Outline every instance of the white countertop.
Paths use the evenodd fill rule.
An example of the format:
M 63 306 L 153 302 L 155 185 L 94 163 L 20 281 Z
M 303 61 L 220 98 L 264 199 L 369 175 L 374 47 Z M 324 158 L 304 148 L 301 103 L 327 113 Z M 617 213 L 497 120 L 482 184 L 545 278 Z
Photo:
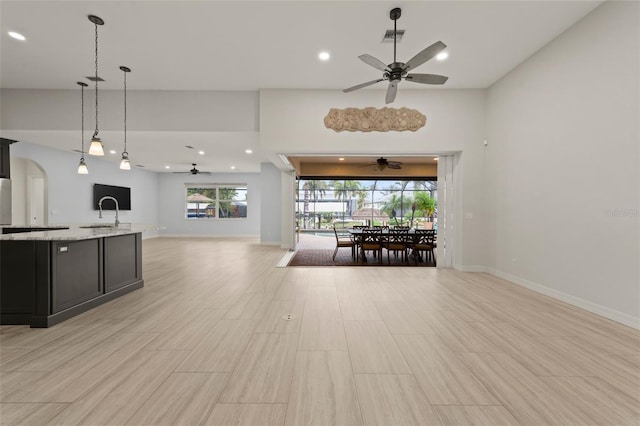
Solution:
M 103 223 L 101 224 L 85 224 L 63 225 L 52 225 L 49 227 L 67 227 L 70 229 L 60 229 L 44 231 L 26 232 L 0 235 L 0 240 L 27 241 L 31 240 L 38 241 L 66 241 L 81 240 L 139 233 L 146 231 L 156 230 L 157 226 L 142 224 L 134 224 L 128 223 L 120 224 L 116 227 L 112 224 Z M 13 227 L 16 228 L 37 228 L 45 226 L 7 226 L 7 228 Z

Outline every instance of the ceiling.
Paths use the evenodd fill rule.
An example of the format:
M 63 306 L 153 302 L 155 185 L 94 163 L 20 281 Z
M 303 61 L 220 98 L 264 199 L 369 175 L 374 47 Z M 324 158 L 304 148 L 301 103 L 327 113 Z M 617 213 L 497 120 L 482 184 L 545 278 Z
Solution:
M 394 28 L 388 12 L 395 6 L 403 9 L 397 28 L 407 30 L 398 48 L 398 60 L 405 62 L 422 49 L 439 40 L 448 45 L 449 58 L 441 63 L 433 59 L 417 68 L 416 72 L 448 75 L 449 79 L 442 88 L 486 88 L 597 7 L 602 1 L 243 1 L 4 1 L 0 3 L 1 47 L 0 82 L 1 88 L 77 89 L 76 81 L 94 73 L 94 25 L 86 19 L 89 14 L 99 15 L 106 23 L 99 30 L 100 76 L 106 81 L 99 86 L 104 90 L 121 90 L 122 73 L 117 67 L 124 64 L 134 70 L 128 78 L 128 90 L 220 90 L 299 89 L 340 89 L 381 77 L 380 72 L 358 60 L 357 56 L 366 52 L 389 64 L 393 57 L 393 44 L 381 42 L 385 30 Z M 160 171 L 176 157 L 176 152 L 158 152 L 150 142 L 147 148 L 138 151 L 136 162 L 154 164 L 151 168 Z M 263 158 L 258 151 L 254 157 L 215 158 L 226 171 L 233 162 L 248 161 L 239 168 L 255 172 Z M 6 34 L 15 30 L 28 38 L 25 42 L 16 41 Z M 424 89 L 432 86 L 403 82 L 399 88 Z M 317 56 L 322 49 L 331 53 L 330 61 L 321 62 Z M 242 144 L 258 143 L 256 135 L 245 135 Z M 363 90 L 385 89 L 384 82 Z M 218 171 L 218 164 L 211 163 L 211 171 Z M 149 138 L 162 137 L 150 133 Z
M 307 177 L 373 177 L 377 178 L 392 177 L 437 177 L 437 156 L 397 156 L 393 155 L 383 157 L 390 161 L 401 163 L 401 169 L 385 168 L 381 170 L 376 163 L 379 156 L 362 155 L 358 156 L 288 156 L 288 160 L 295 169 L 298 176 Z

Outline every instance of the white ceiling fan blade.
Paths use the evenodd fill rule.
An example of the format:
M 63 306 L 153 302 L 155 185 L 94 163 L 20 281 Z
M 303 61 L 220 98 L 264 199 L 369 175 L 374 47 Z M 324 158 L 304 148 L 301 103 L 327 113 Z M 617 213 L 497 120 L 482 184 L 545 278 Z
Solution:
M 385 103 L 388 104 L 394 102 L 395 98 L 396 98 L 397 88 L 397 81 L 390 81 L 387 91 L 385 99 Z
M 408 74 L 405 78 L 405 80 L 417 83 L 430 84 L 437 84 L 435 85 L 444 84 L 448 79 L 448 77 L 440 75 L 432 74 Z
M 389 70 L 388 66 L 378 59 L 372 56 L 367 54 L 363 54 L 363 55 L 358 56 L 358 58 L 367 64 L 381 71 L 389 71 Z
M 403 69 L 407 71 L 417 67 L 435 56 L 447 47 L 443 42 L 439 41 L 422 50 L 422 51 L 417 54 L 406 63 Z
M 385 79 L 380 79 L 374 80 L 360 84 L 344 89 L 343 90 L 344 93 L 346 93 L 363 88 L 377 83 L 384 80 Z

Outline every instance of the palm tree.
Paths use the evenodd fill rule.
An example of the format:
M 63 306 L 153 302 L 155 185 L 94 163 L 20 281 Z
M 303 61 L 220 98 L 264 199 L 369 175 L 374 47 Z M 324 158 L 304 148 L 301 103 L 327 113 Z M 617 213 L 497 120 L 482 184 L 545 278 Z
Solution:
M 431 220 L 436 208 L 436 203 L 435 199 L 430 196 L 428 192 L 420 192 L 422 191 L 414 193 L 415 201 L 416 208 L 422 212 L 423 216 L 428 217 L 430 222 Z
M 396 214 L 396 210 L 401 209 L 402 211 L 402 198 L 397 195 L 398 194 L 393 193 L 389 199 L 383 203 L 382 207 L 381 207 L 380 211 L 389 215 L 390 217 L 395 219 L 397 224 Z
M 325 193 L 329 187 L 326 181 L 320 180 L 308 180 L 303 184 L 304 194 L 304 212 L 308 223 L 308 216 L 309 192 L 311 192 L 313 198 L 314 206 L 314 218 L 315 216 L 315 203 L 320 199 L 324 198 Z M 307 228 L 307 222 L 304 227 Z
M 347 215 L 350 216 L 353 212 L 352 199 L 357 196 L 360 198 L 361 187 L 359 181 L 345 180 L 347 181 L 333 181 L 333 186 L 336 193 L 336 198 L 339 200 L 343 200 L 347 199 Z

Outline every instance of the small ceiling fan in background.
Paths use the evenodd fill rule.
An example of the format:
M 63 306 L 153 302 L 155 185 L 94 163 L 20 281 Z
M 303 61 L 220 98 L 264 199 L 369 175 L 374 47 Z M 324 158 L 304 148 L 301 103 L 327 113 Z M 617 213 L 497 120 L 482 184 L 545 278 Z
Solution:
M 383 72 L 383 77 L 379 79 L 359 84 L 343 90 L 346 93 L 372 85 L 385 80 L 389 80 L 389 84 L 385 99 L 386 104 L 392 103 L 396 97 L 398 83 L 403 79 L 416 83 L 442 85 L 448 80 L 448 77 L 434 74 L 409 74 L 408 71 L 412 70 L 422 64 L 431 59 L 447 47 L 443 42 L 439 41 L 424 49 L 413 57 L 407 63 L 397 62 L 396 58 L 397 20 L 401 15 L 401 8 L 395 8 L 390 11 L 390 17 L 394 22 L 394 55 L 393 62 L 386 66 L 382 61 L 370 55 L 366 54 L 360 55 L 358 58 L 369 65 Z
M 402 169 L 402 163 L 397 161 L 390 161 L 383 157 L 381 157 L 374 162 L 360 166 L 363 167 L 369 167 L 373 166 L 376 170 L 382 171 L 387 168 L 392 169 Z
M 202 171 L 198 170 L 196 167 L 196 163 L 192 163 L 193 168 L 190 171 L 186 172 L 173 172 L 176 173 L 188 173 L 194 175 L 203 174 L 208 175 L 212 174 L 210 172 Z

